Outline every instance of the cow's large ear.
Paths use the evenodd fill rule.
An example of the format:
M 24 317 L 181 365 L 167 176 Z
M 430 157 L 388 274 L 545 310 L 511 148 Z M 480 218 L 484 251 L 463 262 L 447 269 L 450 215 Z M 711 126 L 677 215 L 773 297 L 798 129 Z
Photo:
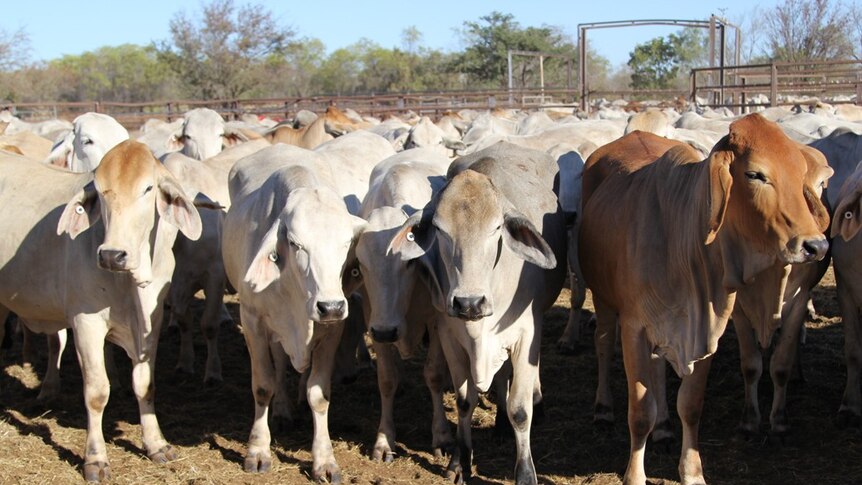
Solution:
M 862 187 L 858 186 L 851 191 L 846 191 L 837 202 L 831 227 L 830 235 L 833 239 L 839 235 L 847 242 L 856 235 L 862 227 Z M 845 183 L 845 190 L 847 186 Z
M 250 286 L 253 292 L 257 293 L 262 291 L 279 278 L 283 264 L 283 256 L 279 251 L 279 237 L 285 237 L 282 235 L 284 227 L 278 218 L 264 236 L 262 240 L 259 248 L 248 269 L 244 278 L 244 282 Z
M 189 200 L 179 183 L 167 170 L 163 168 L 163 173 L 159 176 L 156 205 L 159 214 L 165 221 L 179 229 L 189 240 L 196 240 L 201 236 L 202 226 L 199 214 L 193 201 Z
M 165 147 L 168 152 L 179 151 L 183 149 L 185 143 L 186 137 L 183 132 L 184 127 L 182 127 L 170 135 L 166 141 Z
M 239 129 L 230 127 L 225 127 L 225 130 L 223 138 L 223 143 L 225 147 L 230 147 L 250 140 L 250 137 L 243 131 Z
M 67 204 L 59 220 L 57 230 L 58 235 L 68 233 L 73 240 L 81 233 L 97 222 L 101 216 L 98 194 L 93 181 L 91 181 L 80 190 Z
M 435 229 L 431 222 L 434 214 L 429 210 L 418 211 L 408 218 L 393 237 L 387 249 L 387 255 L 391 253 L 399 254 L 403 261 L 408 261 L 422 257 L 433 245 L 435 241 Z
M 705 244 L 711 244 L 715 239 L 725 217 L 729 200 L 732 183 L 732 177 L 730 173 L 730 164 L 733 158 L 733 151 L 718 149 L 719 145 L 726 141 L 726 137 L 715 146 L 706 163 L 709 163 L 709 183 L 710 187 L 709 200 L 709 217 Z
M 504 214 L 503 240 L 505 245 L 519 257 L 544 269 L 554 269 L 557 264 L 556 258 L 551 248 L 538 232 L 533 224 L 522 215 L 514 212 Z
M 827 186 L 829 178 L 834 174 L 834 170 L 828 166 L 828 162 L 823 154 L 816 149 L 799 143 L 800 150 L 807 163 L 808 169 L 806 180 L 817 185 L 813 186 L 806 183 L 803 188 L 804 195 L 807 205 L 812 216 L 817 224 L 820 231 L 825 232 L 829 229 L 830 223 L 829 213 L 822 201 L 823 188 Z
M 70 130 L 65 136 L 54 144 L 51 151 L 44 161 L 45 164 L 52 165 L 63 168 L 70 168 L 71 164 L 71 159 L 73 151 L 73 146 L 74 132 Z

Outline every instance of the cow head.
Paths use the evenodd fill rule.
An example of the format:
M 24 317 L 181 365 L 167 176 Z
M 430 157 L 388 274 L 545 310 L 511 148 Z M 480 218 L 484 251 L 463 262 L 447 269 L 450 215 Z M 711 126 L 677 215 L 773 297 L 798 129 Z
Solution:
M 426 211 L 416 213 L 407 220 L 390 244 L 390 250 L 409 260 L 424 256 L 434 244 L 439 264 L 430 264 L 428 274 L 433 278 L 432 293 L 438 293 L 448 314 L 469 321 L 475 321 L 494 314 L 494 304 L 492 294 L 494 269 L 498 266 L 504 247 L 523 260 L 546 269 L 556 267 L 556 259 L 551 249 L 534 226 L 501 195 L 488 177 L 472 170 L 467 169 L 453 177 L 437 198 L 433 214 Z M 444 297 L 439 277 L 444 276 L 449 287 Z
M 73 129 L 54 145 L 46 161 L 47 163 L 67 168 L 74 172 L 88 172 L 94 170 L 108 151 L 122 141 L 129 139 L 128 131 L 113 118 L 107 115 L 90 112 L 77 117 L 73 122 Z
M 368 324 L 374 340 L 381 342 L 395 342 L 405 334 L 405 318 L 412 296 L 417 276 L 417 265 L 403 259 L 398 255 L 387 251 L 390 242 L 408 217 L 402 210 L 391 207 L 382 207 L 372 211 L 368 218 L 368 224 L 356 243 L 356 255 L 371 310 Z
M 134 141 L 124 141 L 109 151 L 95 171 L 94 180 L 86 186 L 68 202 L 60 218 L 57 231 L 59 235 L 67 232 L 74 239 L 101 218 L 105 227 L 105 237 L 97 252 L 98 265 L 104 269 L 117 272 L 129 272 L 139 286 L 146 286 L 152 279 L 151 243 L 156 213 L 166 222 L 180 229 L 189 239 L 196 240 L 201 234 L 201 221 L 193 201 L 186 196 L 176 179 L 162 165 L 158 163 L 145 145 Z
M 245 282 L 256 292 L 262 291 L 274 283 L 300 289 L 299 294 L 307 295 L 306 306 L 309 319 L 317 322 L 326 323 L 343 320 L 348 314 L 347 302 L 342 287 L 342 273 L 354 240 L 364 227 L 365 221 L 349 214 L 342 199 L 333 191 L 320 188 L 302 188 L 291 191 L 283 211 L 265 234 L 258 250 L 245 276 Z
M 180 132 L 174 133 L 168 141 L 168 150 L 179 150 L 185 155 L 198 160 L 204 160 L 216 155 L 225 148 L 248 140 L 248 136 L 240 131 L 228 128 L 225 124 L 224 119 L 216 112 L 207 108 L 198 108 L 190 111 L 185 115 L 183 124 Z
M 724 244 L 744 240 L 747 251 L 723 250 L 728 286 L 737 287 L 753 278 L 758 271 L 778 261 L 787 264 L 821 260 L 828 250 L 828 243 L 821 229 L 824 225 L 825 210 L 809 180 L 809 166 L 812 154 L 802 150 L 799 144 L 789 139 L 775 123 L 755 114 L 740 119 L 730 124 L 730 133 L 717 144 L 710 155 L 711 212 L 708 243 L 722 225 L 727 226 Z M 818 169 L 821 179 L 829 170 Z

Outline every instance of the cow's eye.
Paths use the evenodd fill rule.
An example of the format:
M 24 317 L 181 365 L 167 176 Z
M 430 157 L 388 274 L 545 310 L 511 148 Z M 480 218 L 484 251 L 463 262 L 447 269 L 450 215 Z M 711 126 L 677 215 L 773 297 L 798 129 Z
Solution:
M 86 145 L 91 145 L 94 143 L 92 139 L 86 138 L 85 137 L 82 141 L 83 144 Z
M 763 183 L 767 183 L 767 179 L 766 177 L 763 173 L 755 171 L 748 171 L 744 173 L 746 174 L 745 175 L 749 180 L 756 181 Z
M 144 194 L 146 194 L 153 190 L 153 186 L 151 185 L 150 185 L 146 187 L 144 191 Z
M 290 238 L 289 243 L 295 250 L 299 251 L 304 249 L 302 245 L 295 241 L 291 239 Z

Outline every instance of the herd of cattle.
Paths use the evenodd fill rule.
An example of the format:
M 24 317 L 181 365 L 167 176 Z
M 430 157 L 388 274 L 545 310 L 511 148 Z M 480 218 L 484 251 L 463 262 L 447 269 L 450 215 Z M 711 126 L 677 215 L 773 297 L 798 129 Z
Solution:
M 112 117 L 89 112 L 69 123 L 56 120 L 32 125 L 0 112 L 0 290 L 0 318 L 14 311 L 25 330 L 49 335 L 49 365 L 39 398 L 56 397 L 66 329 L 71 327 L 82 372 L 88 421 L 83 476 L 89 481 L 105 480 L 111 472 L 101 422 L 109 394 L 104 342 L 114 342 L 128 353 L 146 453 L 157 464 L 178 458 L 162 435 L 154 409 L 156 348 L 165 310 L 182 331 L 178 369 L 193 371 L 191 300 L 200 289 L 206 296 L 200 324 L 207 341 L 205 381 L 222 380 L 216 334 L 229 315 L 223 301 L 226 290 L 238 292 L 241 325 L 251 362 L 255 414 L 243 466 L 248 472 L 265 472 L 272 466 L 270 423 L 290 418 L 292 393 L 286 386 L 287 362 L 303 375 L 304 397 L 313 414 L 312 478 L 341 482 L 329 435 L 327 417 L 333 373 L 349 373 L 355 357 L 367 351 L 363 334 L 370 334 L 377 367 L 382 414 L 371 458 L 391 461 L 395 444 L 394 400 L 399 381 L 397 361 L 425 348 L 425 381 L 432 395 L 432 448 L 450 455 L 446 477 L 458 484 L 469 480 L 472 468 L 471 419 L 481 393 L 496 388 L 498 415 L 507 416 L 516 440 L 515 482 L 537 484 L 530 444 L 531 418 L 541 410 L 540 345 L 543 317 L 567 281 L 572 289 L 571 316 L 559 346 L 574 347 L 587 287 L 593 292 L 599 377 L 594 420 L 614 420 L 609 374 L 616 341 L 621 342 L 628 385 L 628 422 L 632 448 L 623 483 L 644 484 L 645 442 L 672 436 L 664 377 L 667 362 L 682 379 L 676 405 L 683 431 L 679 471 L 682 484 L 705 483 L 697 440 L 709 365 L 729 319 L 738 333 L 746 395 L 741 428 L 755 434 L 761 425 L 757 389 L 762 370 L 761 350 L 773 346 L 770 371 L 775 391 L 769 420 L 773 434 L 788 432 L 785 402 L 811 292 L 833 260 L 846 336 L 847 386 L 838 413 L 848 423 L 862 418 L 862 263 L 854 256 L 862 251 L 862 168 L 862 108 L 820 105 L 808 113 L 773 107 L 753 115 L 653 109 L 633 114 L 608 106 L 588 118 L 557 112 L 460 111 L 433 121 L 426 117 L 373 119 L 332 107 L 320 116 L 305 111 L 282 123 L 256 117 L 228 122 L 211 109 L 194 109 L 174 123 L 151 120 L 134 137 Z M 454 437 L 443 404 L 444 391 L 454 387 L 458 419 Z

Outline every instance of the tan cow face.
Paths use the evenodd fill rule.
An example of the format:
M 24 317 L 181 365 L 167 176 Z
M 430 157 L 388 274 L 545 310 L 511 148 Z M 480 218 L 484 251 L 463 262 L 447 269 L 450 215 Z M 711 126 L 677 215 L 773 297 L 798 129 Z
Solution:
M 343 201 L 333 191 L 305 188 L 292 191 L 280 216 L 264 236 L 260 247 L 247 272 L 245 280 L 255 292 L 261 292 L 277 280 L 290 293 L 297 291 L 306 297 L 306 310 L 310 320 L 325 323 L 340 321 L 348 316 L 347 302 L 342 287 L 342 274 L 353 241 L 365 226 L 365 221 L 349 214 Z
M 143 144 L 132 141 L 124 141 L 108 152 L 95 172 L 95 179 L 80 192 L 67 204 L 58 224 L 58 235 L 67 232 L 73 240 L 100 218 L 104 221 L 105 237 L 97 252 L 97 263 L 103 269 L 119 272 L 129 272 L 139 286 L 146 286 L 152 278 L 151 242 L 156 212 L 168 223 L 180 229 L 189 239 L 196 240 L 201 234 L 201 221 L 193 203 L 186 196 L 176 179 L 156 161 L 149 149 Z
M 432 217 L 418 213 L 410 218 L 392 240 L 390 250 L 401 254 L 403 259 L 414 259 L 424 255 L 433 244 L 437 244 L 436 257 L 441 265 L 429 265 L 429 272 L 437 282 L 431 289 L 440 293 L 448 315 L 470 321 L 478 320 L 494 314 L 493 288 L 494 273 L 505 247 L 521 259 L 546 269 L 555 268 L 556 260 L 553 252 L 532 224 L 503 199 L 488 177 L 471 170 L 465 170 L 454 177 L 441 193 Z M 441 279 L 449 284 L 448 290 L 440 286 Z
M 368 217 L 368 225 L 356 243 L 356 254 L 371 310 L 368 324 L 374 340 L 381 342 L 395 342 L 405 334 L 405 318 L 411 299 L 417 275 L 417 265 L 401 259 L 398 255 L 387 252 L 387 248 L 392 238 L 399 230 L 407 217 L 401 210 L 391 207 L 382 207 L 373 211 Z
M 717 145 L 712 157 L 726 156 L 731 159 L 729 170 L 732 180 L 727 208 L 727 218 L 734 232 L 753 245 L 754 251 L 766 258 L 776 257 L 785 264 L 821 260 L 828 250 L 828 244 L 822 232 L 824 209 L 809 178 L 823 177 L 825 171 L 818 169 L 818 174 L 809 174 L 809 162 L 799 145 L 788 138 L 775 123 L 770 122 L 758 115 L 751 115 L 731 123 L 729 136 Z

